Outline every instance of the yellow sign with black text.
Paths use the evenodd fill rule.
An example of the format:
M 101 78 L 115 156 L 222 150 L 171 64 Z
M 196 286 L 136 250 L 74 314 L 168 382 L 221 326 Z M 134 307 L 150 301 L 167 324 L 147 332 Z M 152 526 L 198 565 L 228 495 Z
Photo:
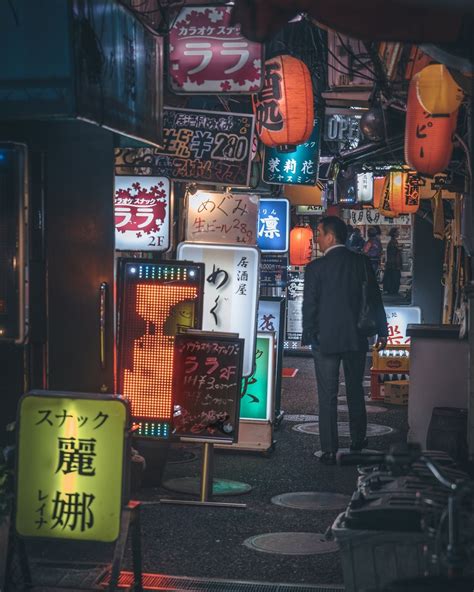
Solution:
M 111 542 L 118 538 L 121 518 L 125 443 L 128 426 L 128 408 L 125 400 L 107 395 L 44 391 L 31 391 L 20 400 L 19 416 L 16 506 L 16 530 L 20 536 Z

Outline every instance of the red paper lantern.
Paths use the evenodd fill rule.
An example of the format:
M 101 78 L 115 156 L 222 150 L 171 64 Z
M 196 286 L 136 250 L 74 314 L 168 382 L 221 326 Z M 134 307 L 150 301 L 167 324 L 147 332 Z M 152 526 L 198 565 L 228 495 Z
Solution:
M 387 217 L 395 217 L 401 214 L 413 214 L 418 211 L 420 201 L 419 188 L 416 177 L 413 173 L 407 170 L 393 170 L 388 173 L 385 179 L 380 207 L 380 212 Z
M 290 257 L 290 265 L 302 266 L 310 262 L 312 258 L 313 232 L 310 227 L 305 226 L 303 227 L 296 227 L 291 230 L 290 235 L 290 247 L 289 251 Z
M 443 113 L 431 114 L 425 110 L 418 99 L 417 86 L 418 73 L 411 79 L 408 94 L 405 133 L 405 161 L 411 168 L 424 175 L 432 176 L 445 170 L 451 159 L 453 147 L 452 137 L 456 127 L 458 110 L 451 113 Z
M 265 61 L 265 79 L 264 86 L 254 103 L 254 112 L 256 116 L 256 126 L 258 134 L 262 142 L 268 147 L 286 146 L 288 151 L 293 146 L 303 143 L 308 140 L 312 132 L 314 124 L 314 103 L 311 76 L 306 65 L 300 60 L 288 55 L 282 55 Z

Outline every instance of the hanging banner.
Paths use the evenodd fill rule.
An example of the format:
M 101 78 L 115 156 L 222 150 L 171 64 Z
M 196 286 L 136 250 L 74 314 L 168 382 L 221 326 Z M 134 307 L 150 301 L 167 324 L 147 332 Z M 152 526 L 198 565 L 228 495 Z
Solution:
M 286 340 L 291 341 L 300 341 L 302 336 L 303 328 L 303 315 L 302 310 L 304 290 L 304 272 L 294 271 L 290 271 L 288 274 L 287 297 L 287 312 L 286 335 Z
M 237 441 L 240 404 L 240 388 L 242 377 L 242 360 L 244 345 L 243 339 L 212 333 L 193 333 L 178 335 L 175 340 L 173 363 L 173 391 L 174 409 L 173 418 L 174 434 L 180 437 L 195 438 L 202 440 L 218 440 L 232 443 Z
M 237 194 L 199 191 L 192 195 L 188 195 L 187 199 L 185 237 L 187 241 L 194 242 L 256 245 L 257 241 L 257 223 L 259 204 L 259 196 L 254 194 Z
M 152 262 L 144 259 L 120 260 L 119 276 L 120 316 L 118 342 L 118 392 L 130 401 L 132 416 L 137 426 L 137 435 L 152 438 L 167 438 L 170 434 L 170 423 L 172 415 L 172 362 L 174 337 L 190 328 L 200 328 L 203 287 L 203 268 L 202 264 L 177 261 Z
M 390 225 L 394 226 L 407 225 L 412 225 L 412 216 L 409 214 L 402 214 L 396 217 L 390 218 L 383 215 L 376 209 L 370 208 L 372 209 L 356 210 L 350 210 L 350 219 L 348 222 L 352 225 Z
M 403 345 L 410 344 L 411 338 L 407 336 L 407 324 L 421 324 L 421 310 L 419 307 L 411 306 L 399 306 L 395 307 L 385 306 L 385 310 L 387 318 L 388 332 L 387 344 L 392 345 Z
M 265 147 L 264 154 L 264 161 L 262 169 L 262 177 L 264 182 L 271 184 L 308 185 L 314 186 L 318 179 L 319 158 L 320 146 L 320 120 L 315 118 L 313 131 L 307 142 L 296 146 L 295 150 L 291 152 L 281 152 L 277 148 Z
M 289 208 L 289 201 L 283 198 L 277 199 L 273 199 L 261 198 L 259 210 L 258 223 L 257 244 L 261 251 L 279 253 L 283 253 L 288 251 L 289 241 L 289 227 L 290 223 Z
M 232 6 L 191 6 L 182 8 L 169 32 L 169 82 L 172 91 L 176 93 L 232 94 L 243 93 L 256 93 L 261 89 L 263 80 L 261 70 L 263 58 L 263 44 L 249 41 L 242 36 L 239 25 L 232 26 L 231 21 Z
M 169 179 L 162 177 L 143 177 L 115 176 L 114 206 L 115 224 L 115 246 L 116 250 L 139 251 L 167 251 L 170 247 L 170 221 L 172 217 Z
M 117 148 L 115 152 L 116 173 L 120 175 L 136 175 L 163 176 L 175 181 L 190 181 L 196 183 L 220 184 L 233 187 L 243 186 L 247 187 L 249 183 L 251 164 L 251 150 L 254 126 L 254 117 L 250 114 L 166 108 L 163 117 L 164 136 L 163 149 L 151 148 Z
M 258 273 L 260 261 L 259 252 L 256 247 L 213 245 L 194 243 L 179 243 L 177 250 L 177 257 L 182 260 L 204 263 L 205 270 L 204 305 L 202 330 L 207 331 L 215 331 L 231 333 L 235 333 L 245 340 L 243 368 L 243 376 L 249 376 L 253 371 L 253 362 L 256 333 L 256 320 L 258 296 Z
M 240 410 L 240 418 L 243 419 L 265 421 L 273 421 L 273 396 L 274 390 L 275 356 L 274 352 L 275 344 L 275 337 L 273 333 L 259 333 L 257 337 L 255 355 L 255 370 L 250 377 L 244 380 L 242 384 L 242 392 Z
M 16 529 L 20 536 L 107 542 L 114 542 L 119 536 L 121 518 L 125 454 L 125 440 L 129 426 L 127 403 L 122 399 L 106 395 L 47 391 L 32 391 L 20 399 L 18 422 L 19 426 L 17 448 Z

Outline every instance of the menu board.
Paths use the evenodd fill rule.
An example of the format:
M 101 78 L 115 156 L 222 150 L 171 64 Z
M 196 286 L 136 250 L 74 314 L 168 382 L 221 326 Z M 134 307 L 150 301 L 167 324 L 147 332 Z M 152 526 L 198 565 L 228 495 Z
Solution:
M 300 341 L 302 336 L 303 328 L 303 316 L 302 312 L 304 288 L 304 272 L 292 271 L 288 273 L 287 296 L 287 312 L 286 339 L 289 340 Z
M 238 440 L 238 423 L 240 408 L 243 350 L 244 340 L 236 336 L 205 332 L 191 332 L 176 336 L 174 347 L 173 368 L 173 394 L 174 408 L 173 419 L 174 435 L 202 440 L 221 440 L 232 443 Z
M 163 115 L 164 139 L 162 149 L 149 147 L 139 148 L 117 148 L 115 153 L 116 173 L 120 175 L 140 174 L 154 176 L 163 176 L 176 181 L 190 181 L 197 183 L 221 184 L 232 187 L 249 186 L 251 162 L 251 150 L 254 127 L 254 117 L 250 114 L 166 108 Z

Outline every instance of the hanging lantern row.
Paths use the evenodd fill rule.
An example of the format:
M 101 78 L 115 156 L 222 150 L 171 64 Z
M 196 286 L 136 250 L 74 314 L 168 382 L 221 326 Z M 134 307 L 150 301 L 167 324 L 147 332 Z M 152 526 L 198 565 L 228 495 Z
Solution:
M 301 266 L 308 264 L 312 260 L 313 232 L 309 226 L 297 226 L 292 229 L 290 233 L 290 240 L 289 259 L 290 265 Z
M 456 129 L 459 106 L 463 97 L 462 91 L 452 78 L 446 67 L 439 64 L 434 64 L 425 68 L 413 76 L 409 85 L 407 104 L 405 135 L 405 160 L 409 167 L 421 174 L 432 176 L 445 170 L 451 160 L 453 148 L 453 135 Z
M 414 214 L 418 211 L 420 202 L 420 194 L 417 176 L 411 171 L 407 170 L 392 170 L 385 177 L 382 195 L 382 200 L 379 209 L 384 216 L 393 218 L 402 214 Z
M 314 101 L 311 76 L 307 66 L 300 60 L 289 55 L 281 55 L 265 61 L 265 70 L 264 87 L 253 103 L 257 132 L 264 145 L 271 147 L 276 147 L 288 151 L 294 150 L 296 145 L 306 142 L 312 133 L 314 125 Z

